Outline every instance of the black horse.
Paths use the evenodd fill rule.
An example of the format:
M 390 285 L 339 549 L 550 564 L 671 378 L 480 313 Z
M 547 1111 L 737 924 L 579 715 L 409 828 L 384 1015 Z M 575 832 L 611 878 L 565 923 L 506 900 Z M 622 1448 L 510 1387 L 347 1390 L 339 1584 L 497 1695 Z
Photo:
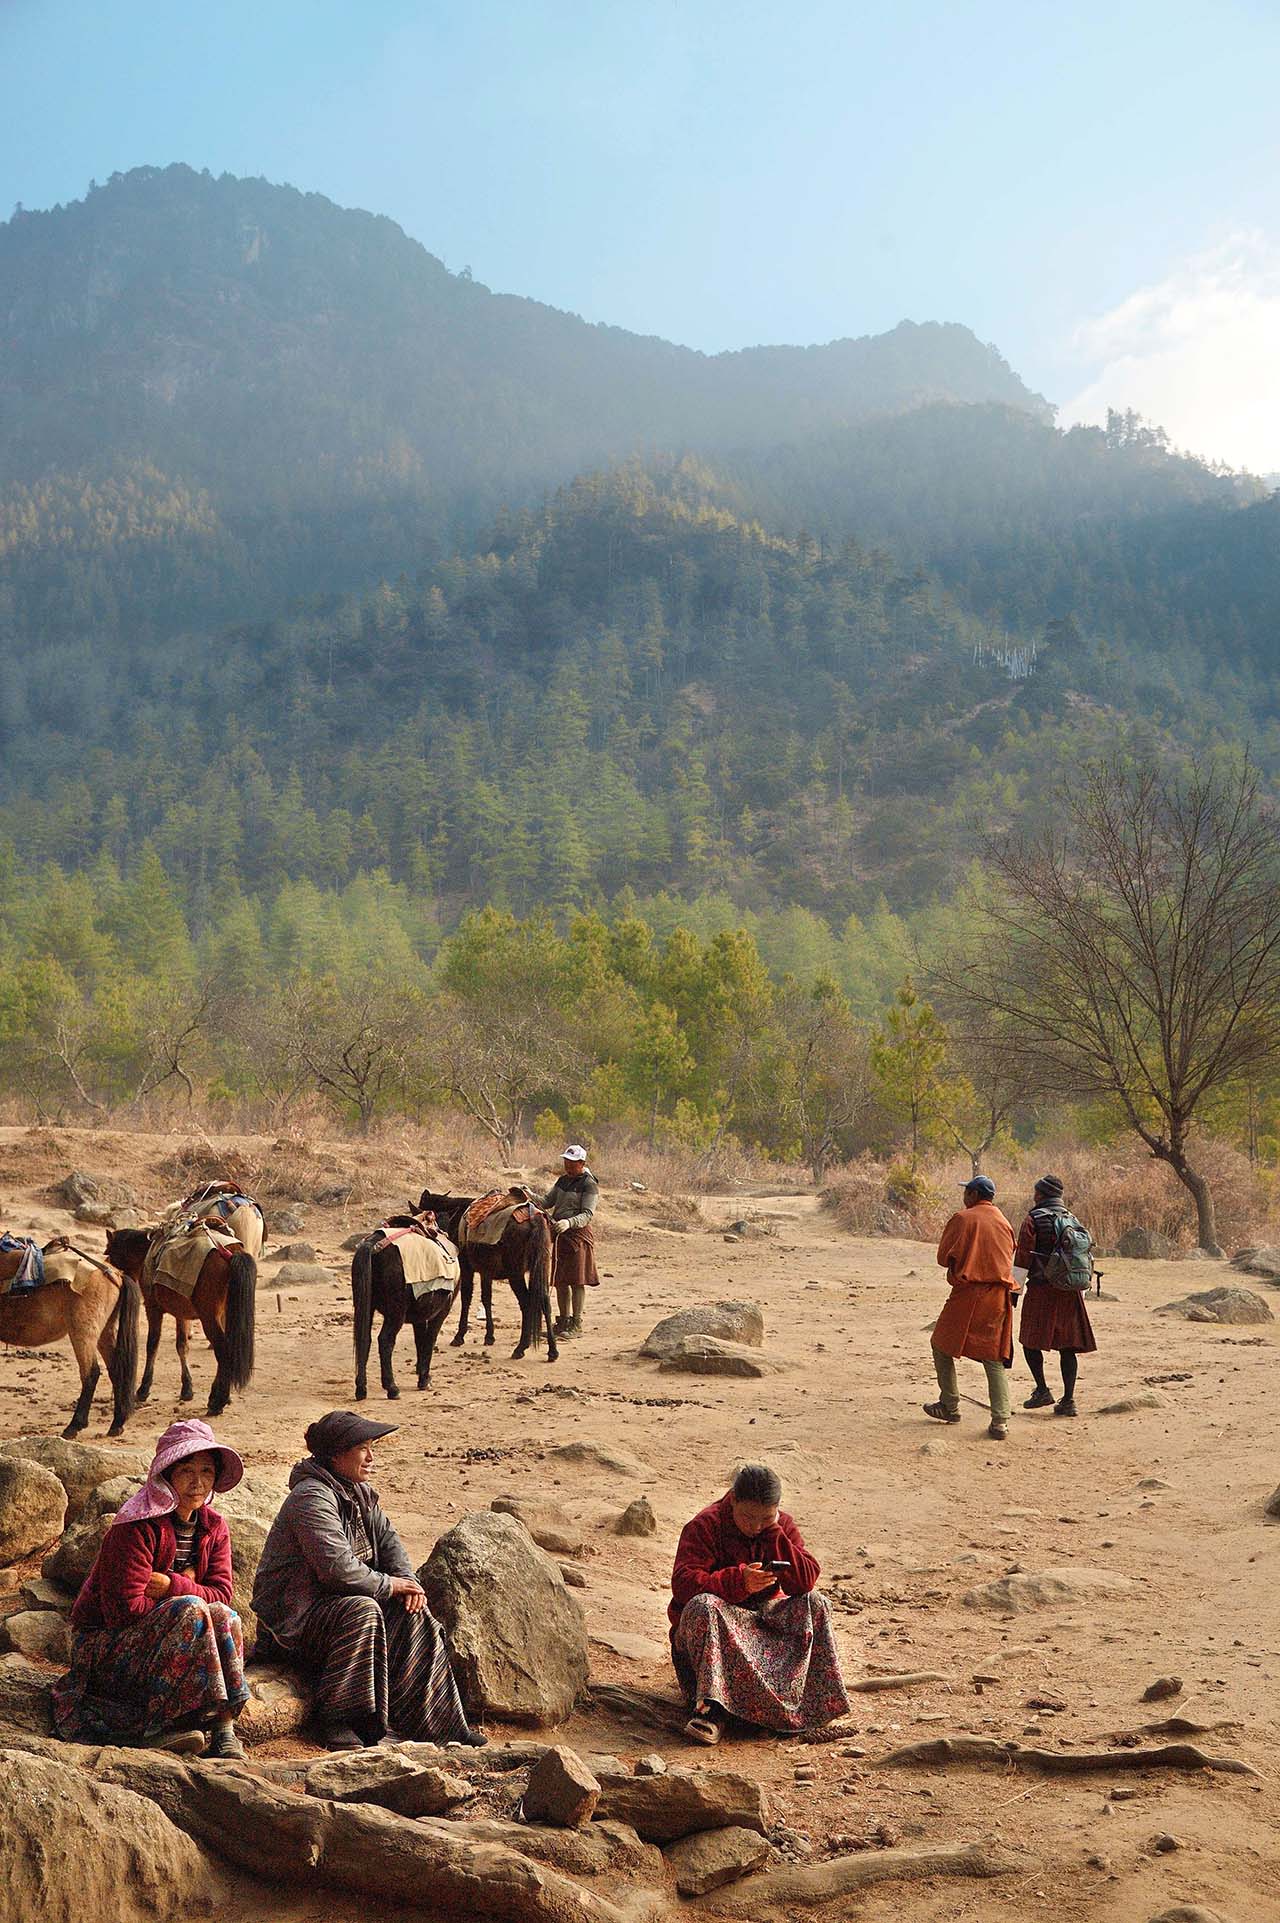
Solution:
M 420 1391 L 429 1387 L 431 1364 L 438 1333 L 457 1295 L 459 1284 L 417 1296 L 406 1282 L 398 1245 L 394 1242 L 377 1249 L 385 1228 L 410 1227 L 412 1217 L 396 1216 L 364 1238 L 353 1254 L 352 1267 L 353 1328 L 356 1368 L 355 1399 L 367 1398 L 367 1365 L 375 1309 L 382 1318 L 378 1341 L 381 1383 L 389 1400 L 401 1395 L 394 1377 L 393 1360 L 396 1341 L 406 1321 L 412 1326 L 416 1345 L 417 1387 Z
M 506 1279 L 515 1295 L 521 1314 L 521 1335 L 512 1359 L 522 1359 L 531 1345 L 538 1346 L 545 1323 L 549 1363 L 559 1358 L 551 1304 L 553 1241 L 548 1216 L 531 1202 L 527 1222 L 510 1221 L 496 1245 L 467 1244 L 462 1219 L 477 1198 L 437 1195 L 425 1190 L 419 1200 L 419 1212 L 430 1209 L 458 1248 L 461 1268 L 460 1291 L 462 1304 L 458 1330 L 451 1346 L 462 1346 L 466 1338 L 475 1276 L 479 1276 L 486 1327 L 485 1346 L 494 1343 L 492 1282 Z

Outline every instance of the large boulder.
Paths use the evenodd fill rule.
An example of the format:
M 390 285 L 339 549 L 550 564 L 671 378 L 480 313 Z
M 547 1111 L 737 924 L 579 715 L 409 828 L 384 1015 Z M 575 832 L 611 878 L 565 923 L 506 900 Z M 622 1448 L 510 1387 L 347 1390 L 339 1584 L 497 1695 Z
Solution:
M 767 1831 L 769 1813 L 762 1786 L 752 1778 L 728 1772 L 672 1769 L 661 1775 L 631 1775 L 620 1767 L 614 1772 L 593 1764 L 601 1783 L 601 1795 L 595 1811 L 598 1818 L 621 1821 L 635 1830 L 641 1838 L 664 1846 L 699 1831 L 743 1826 L 762 1835 Z
M 37 1667 L 19 1653 L 0 1654 L 0 1727 L 25 1731 L 41 1736 L 48 1736 L 52 1725 L 51 1674 Z
M 4 1923 L 84 1923 L 87 1918 L 110 1919 L 110 1923 L 145 1923 L 207 1911 L 212 1895 L 207 1862 L 197 1844 L 152 1801 L 121 1787 L 100 1783 L 75 1766 L 42 1756 L 0 1749 L 0 1768 L 4 1776 L 4 1822 L 0 1826 L 0 1911 Z
M 270 1526 L 287 1493 L 283 1486 L 266 1477 L 247 1475 L 235 1489 L 215 1496 L 214 1505 L 227 1521 L 231 1540 L 233 1573 L 232 1604 L 241 1617 L 246 1653 L 251 1653 L 257 1641 L 257 1620 L 251 1605 L 254 1582 Z
M 259 1285 L 280 1288 L 329 1284 L 334 1278 L 334 1272 L 315 1262 L 287 1261 L 282 1264 L 273 1277 L 269 1277 L 259 1270 Z
M 512 1722 L 543 1726 L 564 1721 L 587 1684 L 588 1639 L 581 1609 L 566 1587 L 556 1561 L 536 1546 L 524 1526 L 512 1516 L 485 1511 L 467 1515 L 441 1537 L 419 1574 L 432 1611 L 443 1626 L 464 1702 L 473 1717 L 490 1713 Z
M 1156 1312 L 1176 1314 L 1190 1321 L 1220 1324 L 1236 1324 L 1249 1325 L 1267 1323 L 1275 1319 L 1269 1304 L 1254 1292 L 1237 1286 L 1228 1286 L 1195 1293 L 1161 1306 Z
M 9 1565 L 22 1559 L 57 1538 L 63 1529 L 66 1513 L 66 1493 L 57 1477 L 38 1463 L 23 1457 L 0 1456 L 0 1565 Z
M 781 1372 L 788 1365 L 775 1359 L 766 1357 L 759 1349 L 726 1341 L 711 1336 L 695 1335 L 684 1337 L 665 1354 L 659 1365 L 660 1372 L 752 1378 L 758 1378 Z
M 1116 1251 L 1119 1256 L 1132 1259 L 1159 1260 L 1173 1259 L 1174 1246 L 1170 1238 L 1159 1231 L 1136 1225 L 1123 1231 L 1117 1240 Z
M 1115 1572 L 1082 1566 L 1054 1568 L 1037 1573 L 1026 1572 L 1014 1573 L 969 1591 L 961 1598 L 966 1606 L 1004 1613 L 1017 1613 L 1043 1607 L 1077 1603 L 1092 1604 L 1102 1599 L 1128 1594 L 1135 1588 L 1132 1580 Z
M 642 1356 L 661 1359 L 673 1353 L 686 1337 L 705 1336 L 749 1346 L 761 1347 L 764 1337 L 763 1313 L 756 1303 L 744 1301 L 723 1301 L 712 1304 L 695 1305 L 667 1316 L 654 1327 L 639 1350 Z
M 102 1542 L 118 1510 L 142 1485 L 139 1477 L 118 1476 L 98 1485 L 90 1495 L 78 1521 L 66 1529 L 60 1541 L 42 1563 L 42 1576 L 73 1593 L 77 1592 L 91 1570 Z
M 136 1210 L 139 1204 L 138 1194 L 129 1184 L 117 1178 L 93 1174 L 80 1170 L 74 1170 L 54 1190 L 56 1198 L 64 1207 L 75 1212 L 87 1206 L 106 1213 L 121 1209 Z
M 1269 1244 L 1239 1250 L 1232 1258 L 1231 1267 L 1243 1273 L 1272 1282 L 1280 1283 L 1280 1249 Z
M 141 1451 L 68 1440 L 56 1435 L 21 1435 L 0 1444 L 0 1457 L 20 1457 L 40 1464 L 61 1482 L 66 1496 L 66 1521 L 69 1526 L 80 1518 L 98 1486 L 123 1475 L 139 1479 L 147 1474 L 148 1459 Z

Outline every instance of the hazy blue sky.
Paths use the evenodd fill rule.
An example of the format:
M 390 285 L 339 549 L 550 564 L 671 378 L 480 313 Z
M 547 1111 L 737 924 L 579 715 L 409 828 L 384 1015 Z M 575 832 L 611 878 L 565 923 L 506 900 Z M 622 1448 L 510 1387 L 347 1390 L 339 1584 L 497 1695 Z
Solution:
M 1076 0 L 1071 7 L 1024 0 L 708 0 L 225 0 L 206 6 L 124 0 L 0 0 L 0 212 L 79 197 L 91 177 L 172 160 L 289 182 L 393 217 L 455 269 L 467 263 L 489 285 L 707 349 L 882 331 L 904 317 L 964 320 L 1072 417 L 1114 402 L 1138 405 L 1196 451 L 1280 469 L 1280 112 L 1279 0 Z

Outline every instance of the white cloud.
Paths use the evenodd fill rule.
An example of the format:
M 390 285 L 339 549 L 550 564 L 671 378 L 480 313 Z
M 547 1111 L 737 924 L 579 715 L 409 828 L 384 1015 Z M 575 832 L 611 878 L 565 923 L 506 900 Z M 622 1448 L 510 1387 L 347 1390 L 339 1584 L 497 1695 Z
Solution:
M 1264 473 L 1280 472 L 1280 251 L 1259 233 L 1237 234 L 1220 246 L 1186 260 L 1161 281 L 1140 288 L 1115 307 L 1078 327 L 1072 341 L 1073 358 L 1093 368 L 1088 384 L 1060 411 L 1063 425 L 1104 421 L 1108 406 L 1135 409 L 1149 421 L 1164 427 L 1178 448 Z

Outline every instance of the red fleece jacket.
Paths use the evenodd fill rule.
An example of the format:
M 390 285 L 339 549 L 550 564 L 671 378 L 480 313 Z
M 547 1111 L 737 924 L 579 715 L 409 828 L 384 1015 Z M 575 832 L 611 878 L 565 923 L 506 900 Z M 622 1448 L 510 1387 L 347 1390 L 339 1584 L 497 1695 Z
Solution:
M 668 1613 L 673 1635 L 683 1609 L 695 1595 L 710 1593 L 728 1602 L 742 1604 L 749 1600 L 742 1574 L 743 1565 L 754 1562 L 785 1561 L 790 1566 L 777 1577 L 782 1593 L 793 1595 L 811 1592 L 820 1574 L 819 1564 L 807 1550 L 791 1516 L 780 1511 L 776 1525 L 752 1540 L 743 1536 L 734 1523 L 731 1496 L 727 1493 L 716 1502 L 707 1506 L 686 1524 L 679 1539 L 672 1576 L 672 1599 Z
M 74 1606 L 71 1619 L 74 1628 L 87 1631 L 124 1627 L 158 1607 L 145 1593 L 146 1582 L 155 1571 L 170 1575 L 170 1587 L 164 1601 L 183 1596 L 231 1604 L 233 1582 L 230 1534 L 225 1519 L 206 1505 L 199 1516 L 193 1569 L 183 1574 L 172 1571 L 178 1545 L 171 1517 L 164 1516 L 115 1525 L 108 1532 Z

